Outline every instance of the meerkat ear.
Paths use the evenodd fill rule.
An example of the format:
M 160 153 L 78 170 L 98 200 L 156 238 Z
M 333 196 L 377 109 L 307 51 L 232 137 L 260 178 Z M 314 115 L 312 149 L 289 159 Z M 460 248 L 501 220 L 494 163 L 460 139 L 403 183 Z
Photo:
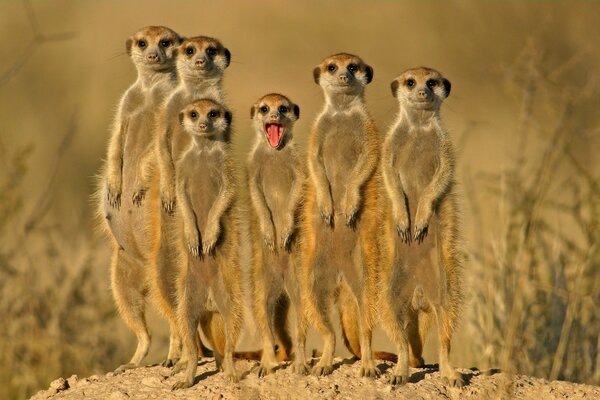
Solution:
M 227 122 L 228 126 L 230 126 L 232 121 L 232 113 L 229 111 L 225 111 L 224 115 L 225 119 Z
M 250 113 L 251 119 L 253 119 L 256 113 L 256 111 L 258 106 L 259 105 L 255 104 L 251 107 Z
M 180 124 L 183 124 L 184 114 L 183 110 L 182 112 L 179 113 L 179 120 Z
M 367 84 L 371 83 L 373 78 L 374 72 L 372 67 L 366 64 L 365 71 L 367 82 L 366 82 Z
M 296 117 L 296 119 L 299 119 L 300 115 L 300 110 L 299 106 L 294 104 L 293 107 L 293 112 Z
M 445 97 L 447 98 L 449 95 L 451 91 L 451 85 L 450 81 L 444 78 L 442 82 L 445 89 Z
M 126 40 L 126 51 L 129 56 L 131 56 L 131 50 L 133 43 L 133 39 L 134 38 L 130 37 Z
M 226 48 L 225 47 L 224 52 L 226 60 L 226 66 L 227 68 L 230 64 L 231 60 L 231 55 L 230 51 Z
M 398 80 L 393 80 L 391 84 L 391 91 L 393 95 L 393 97 L 397 97 L 397 91 L 399 87 L 399 83 Z
M 318 84 L 319 84 L 321 71 L 319 66 L 318 68 L 318 66 L 314 68 L 313 73 L 313 78 L 315 83 Z

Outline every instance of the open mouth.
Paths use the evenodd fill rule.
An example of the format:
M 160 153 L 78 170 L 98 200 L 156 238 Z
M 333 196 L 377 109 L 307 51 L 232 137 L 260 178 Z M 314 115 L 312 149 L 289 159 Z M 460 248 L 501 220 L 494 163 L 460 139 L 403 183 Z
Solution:
M 269 143 L 272 148 L 278 148 L 280 144 L 283 137 L 284 131 L 285 129 L 282 124 L 272 123 L 267 123 L 264 128 L 267 139 Z

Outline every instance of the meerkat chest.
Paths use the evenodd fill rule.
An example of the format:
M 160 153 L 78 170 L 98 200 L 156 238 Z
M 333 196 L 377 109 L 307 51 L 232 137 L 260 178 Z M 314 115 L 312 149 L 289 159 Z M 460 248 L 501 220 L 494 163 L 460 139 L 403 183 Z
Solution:
M 357 162 L 360 155 L 364 150 L 366 121 L 364 116 L 358 113 L 351 114 L 340 114 L 330 117 L 323 118 L 319 126 L 320 134 L 323 139 L 322 150 L 322 157 L 327 175 L 332 186 L 341 186 L 345 187 L 348 178 Z
M 289 201 L 290 191 L 291 191 L 295 176 L 294 167 L 293 169 L 294 161 L 290 156 L 280 152 L 264 157 L 261 161 L 259 175 L 260 183 L 267 205 L 271 211 L 286 208 Z
M 184 154 L 178 164 L 176 172 L 176 178 L 179 184 L 183 184 L 190 201 L 193 209 L 199 220 L 202 220 L 208 213 L 213 204 L 217 199 L 223 183 L 223 153 L 218 150 L 203 150 L 193 149 Z
M 439 138 L 435 131 L 423 129 L 404 132 L 401 136 L 395 154 L 395 160 L 394 167 L 400 177 L 403 188 L 409 199 L 419 197 L 421 193 L 432 180 L 439 166 L 440 142 Z

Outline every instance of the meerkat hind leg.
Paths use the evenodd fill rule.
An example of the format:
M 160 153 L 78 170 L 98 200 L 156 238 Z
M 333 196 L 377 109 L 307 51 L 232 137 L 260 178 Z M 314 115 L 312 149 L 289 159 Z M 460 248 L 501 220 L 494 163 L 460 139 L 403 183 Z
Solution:
M 114 372 L 118 374 L 130 369 L 139 367 L 148 352 L 151 340 L 145 317 L 145 296 L 146 288 L 144 279 L 137 279 L 137 275 L 131 271 L 137 271 L 141 268 L 118 250 L 113 256 L 113 291 L 118 310 L 123 320 L 135 334 L 138 341 L 135 353 L 129 362 L 118 367 Z
M 278 364 L 275 353 L 274 324 L 276 316 L 274 315 L 279 297 L 274 291 L 278 291 L 272 284 L 262 285 L 261 290 L 257 290 L 256 297 L 255 317 L 262 339 L 262 347 L 263 349 L 258 373 L 259 377 L 263 377 L 273 372 Z
M 461 374 L 453 368 L 449 360 L 449 356 L 451 344 L 452 329 L 447 311 L 440 305 L 433 307 L 436 315 L 440 345 L 439 350 L 439 367 L 442 378 L 452 387 L 462 387 L 464 382 Z
M 335 349 L 335 332 L 330 320 L 329 312 L 330 310 L 329 303 L 331 297 L 329 293 L 325 293 L 325 291 L 322 291 L 317 294 L 319 302 L 316 304 L 312 301 L 312 308 L 311 313 L 313 316 L 313 322 L 316 328 L 322 336 L 324 343 L 322 355 L 318 363 L 313 367 L 312 372 L 313 375 L 320 376 L 331 374 L 333 370 L 333 357 Z
M 286 293 L 282 292 L 276 303 L 274 315 L 274 323 L 273 328 L 277 343 L 278 350 L 277 351 L 277 360 L 281 362 L 289 360 L 289 358 L 293 348 L 292 339 L 289 333 L 288 324 L 288 317 L 290 305 L 290 300 Z

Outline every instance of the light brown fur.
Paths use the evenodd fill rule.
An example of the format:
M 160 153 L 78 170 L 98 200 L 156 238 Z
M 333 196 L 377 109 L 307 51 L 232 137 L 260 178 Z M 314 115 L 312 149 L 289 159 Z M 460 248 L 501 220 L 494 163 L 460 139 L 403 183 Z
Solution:
M 440 345 L 439 361 L 441 374 L 453 386 L 463 386 L 462 376 L 449 363 L 450 344 L 462 297 L 457 200 L 454 190 L 454 155 L 450 138 L 441 124 L 440 106 L 450 92 L 450 82 L 437 71 L 426 68 L 417 68 L 406 71 L 392 83 L 392 92 L 399 102 L 400 108 L 398 119 L 389 132 L 383 146 L 382 166 L 388 202 L 383 237 L 396 240 L 384 240 L 380 302 L 383 325 L 397 347 L 398 362 L 392 373 L 391 383 L 404 384 L 408 379 L 408 365 L 422 365 L 422 350 L 429 323 L 433 317 L 437 320 Z
M 177 285 L 178 289 L 178 314 L 179 330 L 185 348 L 187 364 L 184 380 L 177 382 L 173 389 L 190 387 L 194 383 L 198 354 L 195 338 L 199 324 L 215 348 L 215 356 L 222 360 L 222 367 L 227 377 L 235 382 L 239 379 L 233 363 L 233 353 L 243 321 L 241 272 L 239 260 L 239 245 L 240 241 L 238 208 L 235 203 L 237 188 L 234 163 L 230 142 L 230 132 L 231 114 L 220 104 L 208 99 L 202 99 L 194 102 L 183 109 L 179 116 L 182 132 L 190 136 L 189 144 L 176 163 L 176 186 L 179 200 L 176 216 L 179 227 L 179 251 L 180 261 Z
M 104 230 L 112 240 L 111 284 L 118 310 L 124 321 L 134 332 L 138 339 L 137 349 L 129 362 L 117 368 L 116 372 L 139 366 L 150 346 L 150 336 L 145 319 L 145 301 L 149 290 L 148 273 L 151 249 L 157 238 L 153 235 L 158 223 L 158 191 L 148 191 L 149 183 L 156 177 L 152 174 L 154 121 L 153 112 L 175 86 L 176 82 L 174 56 L 176 47 L 181 39 L 176 33 L 166 27 L 152 26 L 140 30 L 127 40 L 126 47 L 138 72 L 138 79 L 125 93 L 121 99 L 114 123 L 109 143 L 106 164 L 102 171 L 96 198 L 98 205 L 98 217 Z M 151 198 L 142 204 L 141 200 L 146 196 Z
M 251 277 L 254 315 L 262 338 L 263 348 L 259 377 L 273 372 L 278 363 L 275 354 L 275 336 L 279 349 L 278 357 L 281 361 L 289 356 L 292 349 L 292 342 L 286 326 L 289 304 L 296 310 L 297 326 L 304 324 L 303 312 L 301 306 L 297 272 L 298 247 L 296 243 L 298 216 L 306 178 L 305 168 L 292 139 L 294 122 L 299 118 L 299 107 L 281 94 L 268 94 L 259 99 L 251 109 L 251 116 L 256 138 L 249 156 L 247 167 L 251 209 L 250 225 L 253 250 Z M 305 366 L 303 341 L 294 340 L 295 368 L 305 371 Z M 282 130 L 273 133 L 273 143 L 269 143 L 267 126 L 280 126 Z
M 380 147 L 378 132 L 364 105 L 364 87 L 372 80 L 373 70 L 358 57 L 347 54 L 337 54 L 324 60 L 313 72 L 316 81 L 324 90 L 325 106 L 313 125 L 310 137 L 308 161 L 310 176 L 304 207 L 301 234 L 302 262 L 301 271 L 302 301 L 309 320 L 324 337 L 323 355 L 312 374 L 321 375 L 331 373 L 335 341 L 334 329 L 330 321 L 329 311 L 339 289 L 344 303 L 340 303 L 342 322 L 358 327 L 359 346 L 362 363 L 360 375 L 372 377 L 378 374 L 371 352 L 372 329 L 375 320 L 378 244 L 373 238 L 377 235 L 380 209 L 379 204 L 380 176 L 377 169 Z M 350 334 L 348 342 L 356 343 L 354 330 L 345 331 Z

